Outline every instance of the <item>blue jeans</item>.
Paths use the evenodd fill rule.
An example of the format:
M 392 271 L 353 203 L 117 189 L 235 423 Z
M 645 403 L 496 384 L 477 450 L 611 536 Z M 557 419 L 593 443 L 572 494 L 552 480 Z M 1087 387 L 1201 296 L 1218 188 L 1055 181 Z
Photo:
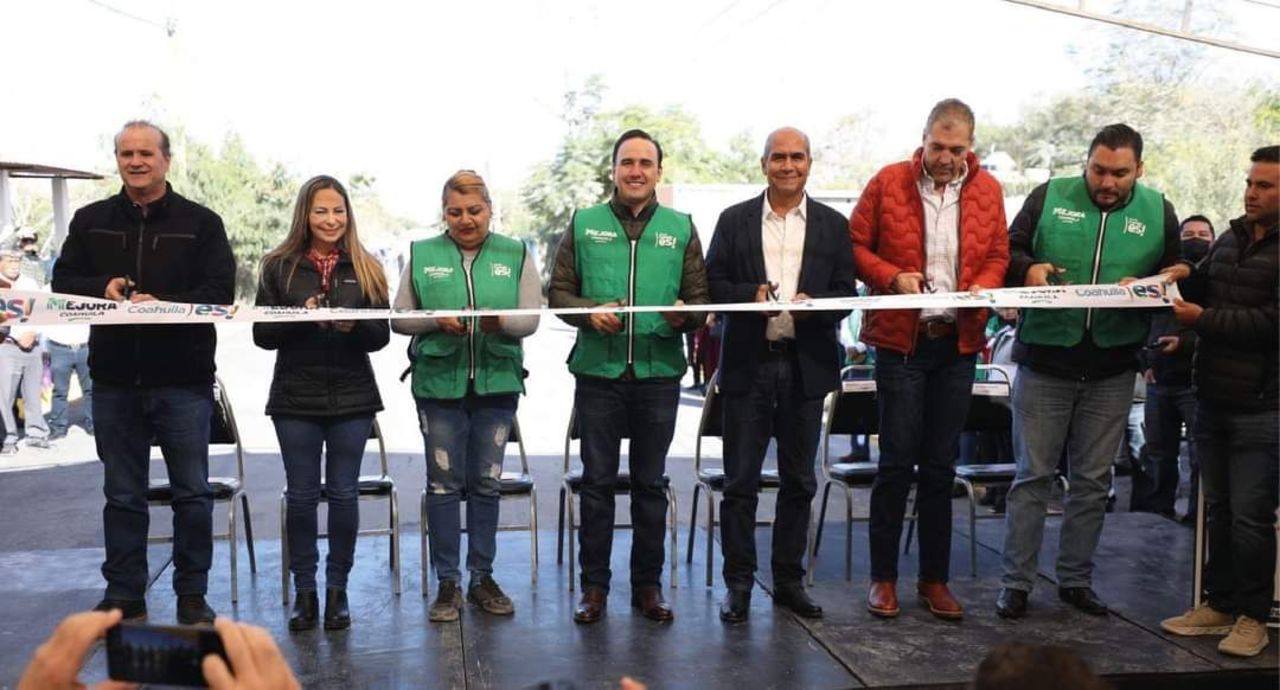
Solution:
M 1205 586 L 1208 603 L 1218 610 L 1229 613 L 1239 613 L 1259 621 L 1267 621 L 1271 606 L 1276 558 L 1275 526 L 1280 468 L 1280 414 L 1275 410 L 1256 412 L 1237 412 L 1201 402 L 1197 409 L 1193 438 L 1199 454 L 1205 496 L 1209 555 L 1205 571 Z
M 880 424 L 879 468 L 871 490 L 869 525 L 872 581 L 896 581 L 898 574 L 898 552 L 907 502 L 913 480 L 918 482 L 917 499 L 919 538 L 919 580 L 945 584 L 949 578 L 951 534 L 951 495 L 960 435 L 966 420 L 974 383 L 975 357 L 959 354 L 955 335 L 933 339 L 921 335 L 911 356 L 878 347 L 875 374 Z
M 1070 490 L 1062 525 L 1056 571 L 1060 587 L 1091 587 L 1092 559 L 1102 530 L 1115 453 L 1123 438 L 1134 393 L 1134 371 L 1129 371 L 1100 380 L 1080 381 L 1040 373 L 1020 366 L 1012 392 L 1013 434 L 1017 471 L 1007 498 L 1006 531 L 1003 553 L 1003 587 L 1030 592 L 1036 577 L 1048 498 L 1058 464 L 1065 450 L 1068 458 Z
M 1144 407 L 1145 417 L 1145 451 L 1139 455 L 1140 467 L 1134 474 L 1131 509 L 1158 513 L 1172 517 L 1175 512 L 1175 501 L 1180 480 L 1179 461 L 1183 424 L 1190 431 L 1194 426 L 1196 400 L 1191 386 L 1169 386 L 1153 383 L 1147 385 L 1147 396 Z M 1193 489 L 1198 468 L 1194 444 L 1190 444 Z M 1192 493 L 1190 512 L 1194 512 L 1196 498 Z
M 465 499 L 468 536 L 467 567 L 473 582 L 493 572 L 500 501 L 500 480 L 506 447 L 518 401 L 517 394 L 487 396 L 470 395 L 456 400 L 417 399 L 420 424 L 424 439 L 428 483 L 427 509 L 432 565 L 439 580 L 460 581 L 461 521 L 459 503 Z
M 68 396 L 72 372 L 76 374 L 83 394 L 84 428 L 89 434 L 94 432 L 91 413 L 92 405 L 93 385 L 88 366 L 88 347 L 86 343 L 76 347 L 72 347 L 50 340 L 48 346 L 53 383 L 51 407 L 47 420 L 51 433 L 55 435 L 65 435 L 71 423 L 67 418 Z
M 611 578 L 610 560 L 615 518 L 615 490 L 620 463 L 620 445 L 624 437 L 629 439 L 630 501 L 633 530 L 630 563 L 632 588 L 659 586 L 664 559 L 665 520 L 668 507 L 665 473 L 666 455 L 674 434 L 679 396 L 679 382 L 674 380 L 611 380 L 581 376 L 576 381 L 575 406 L 580 434 L 583 477 L 580 495 L 581 517 L 579 532 L 581 588 L 608 591 Z
M 207 574 L 212 558 L 212 496 L 208 481 L 208 451 L 213 400 L 211 385 L 145 388 L 102 384 L 97 387 L 92 409 L 97 433 L 94 440 L 104 468 L 104 539 L 106 558 L 101 570 L 107 582 L 106 598 L 130 600 L 144 600 L 148 577 L 146 541 L 149 527 L 149 514 L 146 500 L 152 440 L 161 447 L 172 489 L 174 590 L 177 595 L 203 595 L 207 588 Z
M 321 456 L 324 455 L 324 489 L 328 510 L 328 554 L 326 562 L 326 587 L 345 590 L 353 559 L 359 521 L 358 500 L 358 480 L 361 463 L 373 420 L 373 414 L 333 416 L 277 415 L 273 417 L 286 475 L 286 531 L 289 543 L 289 568 L 294 577 L 295 591 L 315 591 L 318 562 L 317 533 L 317 509 L 321 493 Z

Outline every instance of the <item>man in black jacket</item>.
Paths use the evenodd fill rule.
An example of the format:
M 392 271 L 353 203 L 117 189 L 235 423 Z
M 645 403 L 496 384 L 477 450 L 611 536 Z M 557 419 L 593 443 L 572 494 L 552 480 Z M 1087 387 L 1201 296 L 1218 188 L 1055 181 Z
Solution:
M 98 452 L 104 468 L 104 536 L 106 558 L 101 570 L 108 585 L 98 610 L 121 609 L 128 620 L 146 617 L 148 507 L 146 501 L 150 447 L 153 438 L 163 452 L 173 493 L 174 528 L 173 589 L 178 596 L 177 617 L 180 624 L 211 623 L 215 615 L 204 600 L 212 552 L 212 496 L 208 482 L 208 453 L 216 331 L 211 324 L 91 327 L 89 366 L 95 384 L 93 414 Z M 221 219 L 213 212 L 176 194 L 166 181 L 170 158 L 168 135 L 148 121 L 130 121 L 115 138 L 115 156 L 124 187 L 119 194 L 77 210 L 54 271 L 53 291 L 129 302 L 126 311 L 151 300 L 228 305 L 234 298 L 235 262 Z
M 805 592 L 802 583 L 811 501 L 817 488 L 814 470 L 824 396 L 838 386 L 842 354 L 835 328 L 849 311 L 770 312 L 766 306 L 761 313 L 733 312 L 726 314 L 718 386 L 723 397 L 725 494 L 722 504 L 723 575 L 729 591 L 719 613 L 729 623 L 747 619 L 756 563 L 754 530 L 762 466 L 771 437 L 777 438 L 780 482 L 773 533 L 772 562 L 774 601 L 807 618 L 822 617 L 822 610 Z M 707 270 L 712 302 L 766 302 L 855 295 L 852 251 L 845 218 L 829 207 L 806 197 L 805 186 L 810 166 L 809 138 L 796 129 L 782 128 L 769 135 L 760 164 L 769 184 L 766 192 L 729 208 L 720 215 L 708 252 Z
M 1193 438 L 1199 456 L 1206 507 L 1209 555 L 1205 570 L 1206 604 L 1161 623 L 1164 630 L 1181 635 L 1227 634 L 1217 648 L 1224 654 L 1254 657 L 1269 643 L 1265 625 L 1271 606 L 1276 560 L 1275 518 L 1280 476 L 1280 306 L 1276 289 L 1280 281 L 1280 145 L 1255 150 L 1246 183 L 1244 216 L 1234 220 L 1184 287 L 1189 301 L 1175 300 L 1174 313 L 1180 325 L 1194 329 L 1199 337 L 1193 375 L 1198 403 Z
M 1179 461 L 1183 425 L 1190 431 L 1194 422 L 1195 397 L 1191 385 L 1192 359 L 1195 351 L 1196 337 L 1194 329 L 1179 325 L 1170 309 L 1153 313 L 1146 343 L 1140 357 L 1146 388 L 1144 407 L 1145 447 L 1133 479 L 1131 510 L 1157 513 L 1175 519 L 1175 501 L 1180 478 Z M 1195 265 L 1206 256 L 1215 235 L 1211 222 L 1204 215 L 1192 215 L 1184 219 L 1180 227 L 1182 256 L 1187 261 Z M 1198 474 L 1194 444 L 1191 444 L 1191 498 L 1186 520 L 1194 521 Z

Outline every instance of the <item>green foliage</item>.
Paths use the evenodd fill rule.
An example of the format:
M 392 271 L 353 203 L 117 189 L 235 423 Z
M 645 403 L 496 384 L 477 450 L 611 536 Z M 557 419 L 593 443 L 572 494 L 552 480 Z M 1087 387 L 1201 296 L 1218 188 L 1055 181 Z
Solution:
M 606 85 L 599 76 L 592 76 L 581 89 L 565 93 L 563 115 L 566 131 L 554 157 L 549 161 L 534 168 L 521 190 L 521 208 L 508 219 L 514 234 L 531 238 L 543 246 L 547 257 L 554 248 L 554 242 L 567 226 L 574 210 L 599 203 L 608 198 L 612 190 L 610 176 L 612 145 L 618 134 L 633 128 L 643 128 L 660 142 L 664 151 L 663 183 L 733 183 L 753 181 L 758 175 L 758 154 L 752 146 L 750 134 L 744 131 L 730 140 L 727 151 L 713 150 L 703 141 L 700 124 L 696 117 L 679 106 L 669 106 L 656 111 L 644 106 L 632 105 L 609 111 L 600 111 Z
M 238 300 L 251 300 L 256 290 L 258 265 L 263 255 L 281 242 L 289 230 L 294 202 L 300 181 L 279 163 L 264 170 L 253 158 L 238 135 L 229 134 L 218 151 L 192 138 L 184 130 L 174 132 L 175 153 L 168 178 L 177 192 L 212 209 L 222 217 L 236 260 L 236 292 Z

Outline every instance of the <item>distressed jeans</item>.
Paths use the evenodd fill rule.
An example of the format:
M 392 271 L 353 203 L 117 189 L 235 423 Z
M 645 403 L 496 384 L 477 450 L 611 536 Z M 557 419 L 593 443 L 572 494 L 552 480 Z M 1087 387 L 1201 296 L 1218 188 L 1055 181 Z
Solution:
M 473 581 L 493 572 L 500 501 L 500 481 L 505 450 L 518 402 L 516 394 L 485 396 L 471 394 L 458 400 L 417 399 L 420 425 L 424 439 L 427 471 L 427 515 L 431 549 L 431 563 L 439 580 L 460 580 L 461 522 L 459 503 L 465 499 L 468 536 L 467 568 Z
M 1021 367 L 1015 380 L 1012 396 L 1014 445 L 1017 468 L 1014 482 L 1008 492 L 1002 587 L 1030 592 L 1036 577 L 1047 504 L 1054 476 L 1065 447 L 1068 459 L 1070 489 L 1061 530 L 1056 572 L 1060 587 L 1091 587 L 1093 556 L 1102 530 L 1115 453 L 1123 437 L 1134 392 L 1134 371 L 1127 371 L 1105 379 L 1086 381 L 1056 377 Z

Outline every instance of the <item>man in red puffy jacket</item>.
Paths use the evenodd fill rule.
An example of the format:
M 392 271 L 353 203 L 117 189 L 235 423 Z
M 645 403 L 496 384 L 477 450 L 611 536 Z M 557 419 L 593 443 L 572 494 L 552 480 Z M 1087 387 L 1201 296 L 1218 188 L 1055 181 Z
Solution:
M 918 592 L 922 601 L 938 618 L 960 619 L 964 610 L 948 590 L 951 523 L 951 493 L 959 436 L 968 413 L 976 356 L 985 344 L 986 309 L 868 310 L 860 339 L 876 348 L 876 379 L 880 423 L 879 470 L 872 489 L 869 529 L 872 583 L 866 604 L 873 615 L 893 618 L 899 611 L 896 589 L 900 536 L 913 474 L 918 483 L 917 502 L 920 539 Z M 1000 183 L 980 167 L 972 151 L 974 124 L 972 109 L 957 99 L 945 99 L 934 106 L 924 127 L 923 144 L 909 160 L 891 164 L 876 174 L 865 189 L 850 219 L 856 271 L 875 294 L 970 291 L 1002 287 L 1009 258 L 1007 229 Z

